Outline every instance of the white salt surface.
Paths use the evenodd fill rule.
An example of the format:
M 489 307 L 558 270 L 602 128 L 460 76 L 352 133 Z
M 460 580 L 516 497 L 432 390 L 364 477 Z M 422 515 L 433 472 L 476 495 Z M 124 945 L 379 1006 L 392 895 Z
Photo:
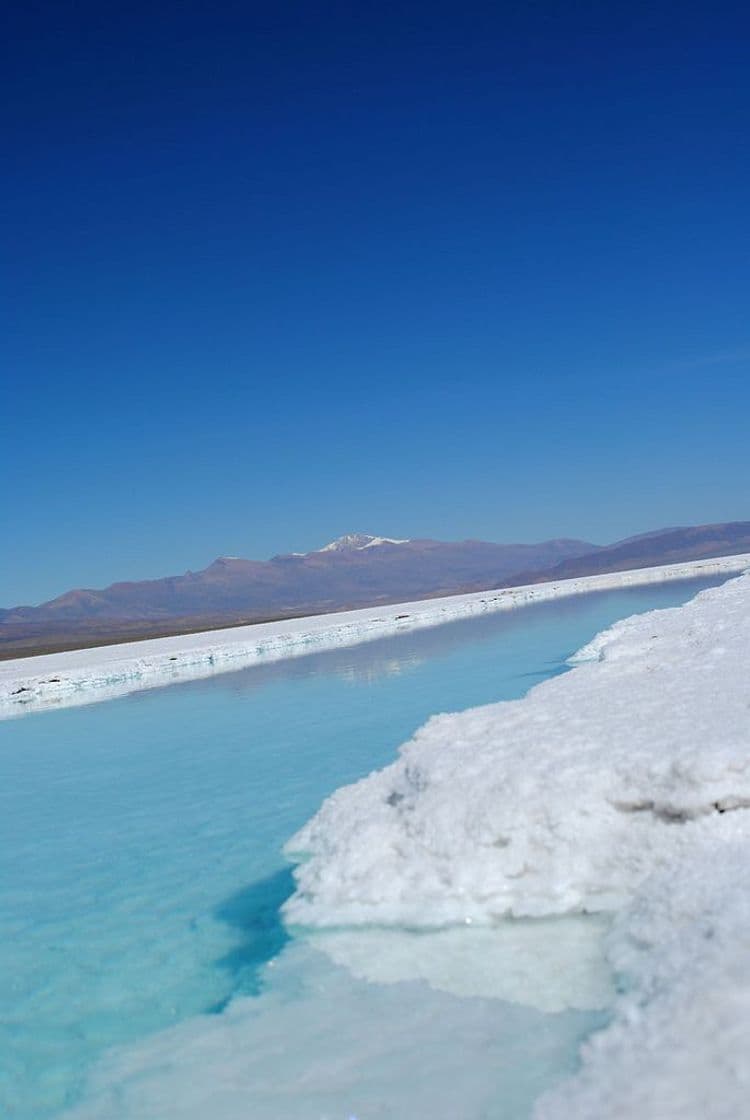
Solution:
M 750 1082 L 750 870 L 750 574 L 701 594 L 685 607 L 642 615 L 617 624 L 581 651 L 575 671 L 537 686 L 525 699 L 432 718 L 403 749 L 397 763 L 333 795 L 288 847 L 307 858 L 297 870 L 298 891 L 285 908 L 288 921 L 322 929 L 343 926 L 477 926 L 492 930 L 507 915 L 538 918 L 587 912 L 615 912 L 617 922 L 608 942 L 609 958 L 623 985 L 613 1023 L 586 1045 L 582 1070 L 568 1085 L 538 1101 L 536 1120 L 623 1120 L 637 1116 L 662 1119 L 727 1120 L 746 1114 Z M 371 966 L 380 973 L 400 966 L 387 960 Z
M 609 943 L 609 957 L 630 985 L 618 1002 L 615 1020 L 607 1030 L 593 1036 L 583 1049 L 583 1067 L 579 1075 L 562 1088 L 540 1099 L 534 1120 L 630 1120 L 635 1117 L 665 1120 L 739 1120 L 750 1112 L 750 866 L 747 832 L 735 842 L 722 839 L 686 848 L 681 861 L 658 872 L 646 882 L 619 919 Z
M 209 676 L 260 662 L 272 661 L 385 637 L 395 633 L 439 625 L 453 620 L 589 592 L 745 571 L 750 565 L 750 555 L 740 555 L 498 590 L 419 601 L 311 617 L 16 659 L 0 662 L 0 719 L 39 709 L 90 703 L 161 685 Z

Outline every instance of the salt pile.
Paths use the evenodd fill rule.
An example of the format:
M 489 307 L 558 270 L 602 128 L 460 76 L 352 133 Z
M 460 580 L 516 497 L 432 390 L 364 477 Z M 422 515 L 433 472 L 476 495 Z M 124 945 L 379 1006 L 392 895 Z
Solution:
M 505 918 L 598 913 L 618 915 L 608 943 L 609 959 L 624 988 L 612 1025 L 588 1044 L 580 1077 L 538 1103 L 538 1120 L 641 1116 L 715 1118 L 741 1116 L 750 1086 L 750 974 L 747 969 L 750 925 L 750 574 L 704 592 L 685 607 L 642 615 L 617 624 L 579 653 L 574 671 L 538 686 L 522 700 L 432 718 L 401 751 L 398 762 L 333 795 L 289 844 L 289 851 L 305 858 L 296 871 L 298 890 L 286 907 L 287 922 L 313 927 L 494 925 Z

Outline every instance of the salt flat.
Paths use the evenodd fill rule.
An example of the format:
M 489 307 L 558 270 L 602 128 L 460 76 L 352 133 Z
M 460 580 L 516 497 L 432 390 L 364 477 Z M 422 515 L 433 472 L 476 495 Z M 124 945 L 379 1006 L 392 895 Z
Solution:
M 31 710 L 88 703 L 170 683 L 209 676 L 258 662 L 267 662 L 381 638 L 402 631 L 439 625 L 448 621 L 589 592 L 744 571 L 750 566 L 750 554 L 719 558 L 399 604 L 192 634 L 0 661 L 0 719 Z

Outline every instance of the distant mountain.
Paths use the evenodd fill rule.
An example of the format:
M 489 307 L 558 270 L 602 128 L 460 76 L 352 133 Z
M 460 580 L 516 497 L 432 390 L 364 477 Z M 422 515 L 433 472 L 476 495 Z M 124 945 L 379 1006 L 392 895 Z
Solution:
M 590 542 L 557 539 L 536 544 L 497 544 L 479 541 L 445 542 L 430 540 L 400 540 L 352 532 L 310 553 L 281 555 L 264 562 L 222 556 L 203 570 L 154 580 L 116 583 L 102 590 L 75 589 L 39 606 L 23 606 L 0 611 L 0 649 L 3 655 L 40 648 L 53 648 L 169 632 L 191 630 L 445 594 L 479 583 L 489 587 L 521 570 L 533 572 L 596 549 Z
M 591 553 L 566 558 L 545 571 L 529 569 L 516 575 L 512 581 L 515 585 L 654 566 L 750 552 L 750 522 L 733 522 L 691 527 L 668 528 L 634 536 L 604 547 L 599 547 Z
M 351 532 L 314 552 L 274 556 L 270 561 L 255 561 L 234 557 L 220 557 L 203 570 L 154 580 L 116 583 L 102 590 L 74 589 L 44 604 L 0 610 L 0 657 L 190 631 L 423 598 L 452 593 L 553 580 L 704 558 L 750 552 L 750 521 L 653 531 L 602 547 L 578 540 L 554 540 L 533 544 L 497 544 L 479 541 L 443 542 L 426 539 L 396 539 Z

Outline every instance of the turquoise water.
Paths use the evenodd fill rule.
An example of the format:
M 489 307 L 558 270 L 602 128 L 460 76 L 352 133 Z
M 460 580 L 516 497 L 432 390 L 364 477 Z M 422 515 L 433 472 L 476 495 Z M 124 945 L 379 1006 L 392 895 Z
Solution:
M 397 749 L 430 714 L 520 696 L 537 682 L 563 670 L 565 659 L 603 627 L 628 614 L 685 602 L 707 581 L 610 592 L 554 602 L 184 684 L 87 707 L 36 714 L 0 725 L 0 1113 L 15 1120 L 46 1120 L 80 1099 L 88 1072 L 106 1048 L 139 1039 L 196 1015 L 219 1017 L 236 994 L 258 995 L 266 981 L 263 966 L 284 948 L 287 936 L 278 920 L 278 908 L 291 890 L 291 877 L 280 855 L 281 846 L 335 788 L 391 761 Z M 564 1045 L 554 1059 L 561 1069 L 575 1061 L 575 1045 L 592 1021 L 581 1013 L 566 1029 Z

